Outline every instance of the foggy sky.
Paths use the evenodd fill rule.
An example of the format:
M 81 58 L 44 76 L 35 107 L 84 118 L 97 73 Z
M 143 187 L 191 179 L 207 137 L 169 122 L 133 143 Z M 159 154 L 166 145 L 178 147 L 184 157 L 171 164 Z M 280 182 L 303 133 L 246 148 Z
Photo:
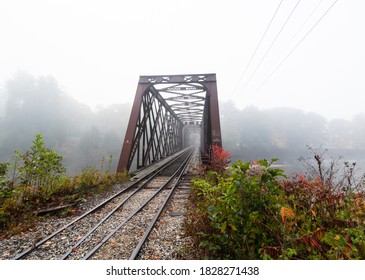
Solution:
M 219 96 L 222 100 L 232 99 L 241 108 L 252 104 L 261 108 L 292 107 L 307 111 L 314 111 L 328 118 L 343 118 L 350 119 L 356 114 L 365 112 L 363 104 L 365 83 L 363 76 L 365 61 L 365 41 L 363 36 L 365 0 L 339 0 L 325 17 L 267 82 L 262 83 L 280 61 L 286 56 L 335 0 L 323 0 L 306 24 L 300 29 L 320 0 L 302 0 L 254 76 L 250 77 L 298 0 L 285 0 L 245 75 L 241 76 L 248 63 L 280 1 L 267 0 L 207 1 L 138 0 L 134 1 L 101 0 L 87 1 L 55 0 L 2 0 L 0 4 L 0 98 L 4 99 L 4 83 L 18 71 L 25 71 L 32 75 L 51 75 L 58 81 L 65 93 L 95 108 L 99 104 L 133 102 L 139 75 L 217 73 Z M 291 41 L 299 29 L 298 35 Z

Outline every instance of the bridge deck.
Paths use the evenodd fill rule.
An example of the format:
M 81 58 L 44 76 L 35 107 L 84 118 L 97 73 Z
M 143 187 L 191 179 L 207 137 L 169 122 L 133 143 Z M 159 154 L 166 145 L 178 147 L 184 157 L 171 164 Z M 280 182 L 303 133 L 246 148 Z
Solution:
M 150 165 L 144 168 L 139 169 L 132 172 L 133 176 L 132 178 L 131 176 L 131 180 L 137 180 L 145 175 L 155 171 L 156 170 L 164 164 L 172 159 L 177 157 L 182 153 L 186 150 L 185 149 L 183 150 L 178 152 L 161 160 Z

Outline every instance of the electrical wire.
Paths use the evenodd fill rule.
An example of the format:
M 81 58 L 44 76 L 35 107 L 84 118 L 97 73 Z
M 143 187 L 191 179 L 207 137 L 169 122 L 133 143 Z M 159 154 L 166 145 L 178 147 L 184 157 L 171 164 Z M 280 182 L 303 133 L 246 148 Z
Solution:
M 294 13 L 296 9 L 301 1 L 302 0 L 298 0 L 296 4 L 287 18 L 282 26 L 280 30 L 272 42 L 264 55 L 261 59 L 254 71 L 251 75 L 247 82 L 245 84 L 242 90 L 243 91 L 247 86 L 254 76 L 272 48 L 275 43 L 283 30 L 287 24 Z
M 262 87 L 272 76 L 283 64 L 298 47 L 308 36 L 313 30 L 322 20 L 328 13 L 338 1 L 339 0 L 335 0 L 331 5 L 325 12 L 316 22 L 307 32 L 302 38 L 287 55 L 270 74 L 259 86 L 248 98 L 247 100 L 250 100 Z
M 250 59 L 244 70 L 239 79 L 232 93 L 232 95 L 235 95 L 239 85 L 247 71 L 253 60 L 266 35 L 280 8 L 283 2 L 283 0 L 281 0 L 275 11 L 275 12 L 270 21 L 268 25 L 259 42 L 250 58 Z
M 316 6 L 309 15 L 304 22 L 293 36 L 289 41 L 286 48 L 284 50 L 276 59 L 269 68 L 270 69 L 276 65 L 279 60 L 287 51 L 291 45 L 293 41 L 297 38 L 298 35 L 302 30 L 307 23 L 318 9 L 324 0 L 320 0 Z M 269 71 L 267 71 L 264 76 L 266 76 Z

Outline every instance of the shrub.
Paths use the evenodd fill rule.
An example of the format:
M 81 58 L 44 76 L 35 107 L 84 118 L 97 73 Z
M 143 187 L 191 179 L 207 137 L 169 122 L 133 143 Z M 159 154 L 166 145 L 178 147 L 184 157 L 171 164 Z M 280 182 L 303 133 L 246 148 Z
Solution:
M 217 172 L 217 173 L 222 174 L 227 168 L 230 162 L 230 158 L 231 158 L 229 151 L 224 150 L 221 146 L 216 145 L 212 145 L 209 152 L 210 153 L 205 156 L 209 159 L 206 169 Z
M 345 191 L 323 181 L 319 178 L 312 180 L 306 178 L 302 175 L 297 175 L 282 184 L 284 196 L 288 206 L 295 213 L 295 217 L 285 224 L 283 233 L 288 241 L 287 245 L 296 251 L 296 257 L 303 259 L 315 256 L 320 259 L 351 259 L 364 258 L 364 224 L 365 220 L 364 211 L 364 201 L 365 197 L 363 192 L 356 193 L 349 191 Z
M 247 259 L 258 258 L 258 252 L 256 249 L 270 243 L 275 237 L 273 233 L 272 224 L 267 222 L 279 211 L 280 205 L 280 196 L 281 191 L 277 188 L 276 183 L 279 177 L 283 175 L 282 170 L 270 168 L 271 163 L 264 161 L 259 161 L 251 163 L 243 163 L 239 161 L 231 166 L 230 177 L 223 177 L 214 172 L 209 173 L 209 179 L 197 179 L 193 181 L 193 189 L 197 196 L 198 205 L 197 206 L 199 214 L 203 216 L 206 223 L 203 230 L 199 234 L 203 237 L 200 246 L 209 251 L 209 258 L 220 258 Z M 217 184 L 213 183 L 218 180 Z
M 83 198 L 88 197 L 96 192 L 101 192 L 118 183 L 122 183 L 128 180 L 128 173 L 110 173 L 110 167 L 112 158 L 110 156 L 109 165 L 109 170 L 105 172 L 100 171 L 93 167 L 89 167 L 85 168 L 80 176 L 72 177 L 65 176 L 65 169 L 62 163 L 62 156 L 58 155 L 56 152 L 45 147 L 42 135 L 38 134 L 35 139 L 29 151 L 23 154 L 16 152 L 14 159 L 12 174 L 12 179 L 6 178 L 10 164 L 6 163 L 0 163 L 0 230 L 10 230 L 14 232 L 25 229 L 33 224 L 38 210 L 47 207 L 52 207 L 64 204 L 75 204 Z M 103 168 L 104 158 L 100 167 Z
M 62 161 L 62 156 L 58 155 L 54 150 L 51 150 L 45 147 L 43 138 L 41 134 L 37 134 L 32 146 L 25 154 L 17 153 L 23 162 L 19 169 L 21 185 L 27 186 L 31 186 L 33 190 L 33 195 L 41 189 L 44 192 L 50 193 L 66 170 L 63 166 Z
M 12 187 L 10 183 L 9 185 L 9 181 L 6 177 L 7 171 L 8 173 L 9 164 L 7 163 L 0 163 L 0 207 L 2 204 L 4 199 L 8 198 L 11 194 L 13 188 Z
M 332 185 L 324 176 L 315 178 L 302 175 L 296 175 L 288 179 L 282 170 L 271 167 L 274 161 L 259 160 L 245 163 L 238 161 L 224 174 L 219 174 L 215 172 L 208 172 L 205 177 L 193 180 L 193 199 L 196 203 L 196 209 L 192 208 L 188 216 L 186 225 L 187 233 L 192 236 L 196 233 L 195 246 L 200 249 L 198 254 L 200 258 L 223 259 L 365 259 L 365 242 L 364 238 L 365 222 L 365 193 L 361 190 L 356 192 L 351 188 L 344 188 Z

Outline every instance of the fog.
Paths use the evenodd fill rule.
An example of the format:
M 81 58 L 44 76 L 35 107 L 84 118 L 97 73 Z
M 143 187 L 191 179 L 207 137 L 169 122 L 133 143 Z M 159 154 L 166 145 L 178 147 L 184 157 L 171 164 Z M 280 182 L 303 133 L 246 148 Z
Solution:
M 11 162 L 15 151 L 18 150 L 23 153 L 31 146 L 36 134 L 41 133 L 44 137 L 45 143 L 47 147 L 55 150 L 63 156 L 65 165 L 70 174 L 78 173 L 87 166 L 94 166 L 99 169 L 103 166 L 104 170 L 108 168 L 115 170 L 129 116 L 130 104 L 115 104 L 93 111 L 88 105 L 80 103 L 62 91 L 57 81 L 52 77 L 34 77 L 24 72 L 20 72 L 6 82 L 3 103 L 3 113 L 0 117 L 0 161 L 6 161 Z
M 318 113 L 306 112 L 302 110 L 290 108 L 259 109 L 253 106 L 242 109 L 237 109 L 232 102 L 221 103 L 221 122 L 224 147 L 231 151 L 232 161 L 239 159 L 246 161 L 251 161 L 257 159 L 266 159 L 279 158 L 278 163 L 288 174 L 307 171 L 301 158 L 316 166 L 313 150 L 321 154 L 325 162 L 338 161 L 338 168 L 342 170 L 345 162 L 357 162 L 357 171 L 360 176 L 365 170 L 365 114 L 361 113 L 354 116 L 351 120 L 341 119 L 328 119 Z
M 23 153 L 29 149 L 36 134 L 41 133 L 44 137 L 46 147 L 56 150 L 64 158 L 64 162 L 69 174 L 77 174 L 86 166 L 115 170 L 123 142 L 131 108 L 131 103 L 119 104 L 113 104 L 93 110 L 89 106 L 74 99 L 65 93 L 56 79 L 50 76 L 41 76 L 35 77 L 25 72 L 19 72 L 6 82 L 0 118 L 0 161 L 12 162 L 15 150 L 19 150 Z M 266 159 L 279 158 L 279 164 L 290 173 L 303 170 L 298 160 L 301 157 L 314 157 L 308 148 L 319 149 L 329 149 L 325 156 L 329 159 L 343 156 L 342 161 L 359 162 L 358 166 L 362 167 L 365 157 L 365 114 L 357 114 L 351 120 L 341 119 L 328 119 L 317 113 L 310 113 L 298 109 L 288 108 L 260 109 L 254 106 L 249 106 L 243 109 L 237 108 L 233 102 L 221 101 L 220 106 L 221 127 L 224 148 L 230 151 L 233 161 L 239 160 L 248 161 L 259 159 Z
M 343 118 L 350 120 L 357 114 L 364 112 L 363 108 L 365 81 L 362 74 L 365 61 L 365 41 L 363 36 L 365 1 L 361 0 L 313 0 L 299 1 L 245 0 L 224 1 L 220 0 L 183 1 L 159 0 L 152 1 L 144 0 L 129 1 L 73 0 L 2 0 L 0 7 L 0 97 L 3 93 L 6 81 L 11 78 L 19 71 L 24 71 L 34 76 L 52 76 L 58 81 L 64 92 L 95 110 L 99 104 L 106 106 L 117 103 L 132 103 L 139 75 L 201 74 L 217 73 L 219 100 L 232 101 L 241 109 L 253 105 L 261 109 L 284 107 L 296 108 L 308 112 L 316 112 L 328 118 Z
M 15 149 L 26 150 L 37 133 L 43 133 L 47 145 L 61 153 L 70 171 L 78 172 L 87 165 L 99 165 L 103 158 L 113 154 L 113 169 L 118 158 L 137 84 L 140 75 L 160 75 L 216 73 L 221 112 L 221 118 L 224 146 L 231 151 L 233 159 L 247 159 L 278 157 L 284 166 L 292 166 L 298 157 L 309 155 L 307 146 L 326 147 L 334 154 L 343 156 L 349 160 L 363 160 L 364 143 L 364 106 L 365 80 L 362 75 L 365 62 L 365 41 L 363 36 L 365 0 L 252 1 L 248 0 L 236 1 L 207 0 L 197 1 L 138 0 L 134 1 L 68 0 L 3 0 L 0 6 L 0 161 L 10 161 Z

